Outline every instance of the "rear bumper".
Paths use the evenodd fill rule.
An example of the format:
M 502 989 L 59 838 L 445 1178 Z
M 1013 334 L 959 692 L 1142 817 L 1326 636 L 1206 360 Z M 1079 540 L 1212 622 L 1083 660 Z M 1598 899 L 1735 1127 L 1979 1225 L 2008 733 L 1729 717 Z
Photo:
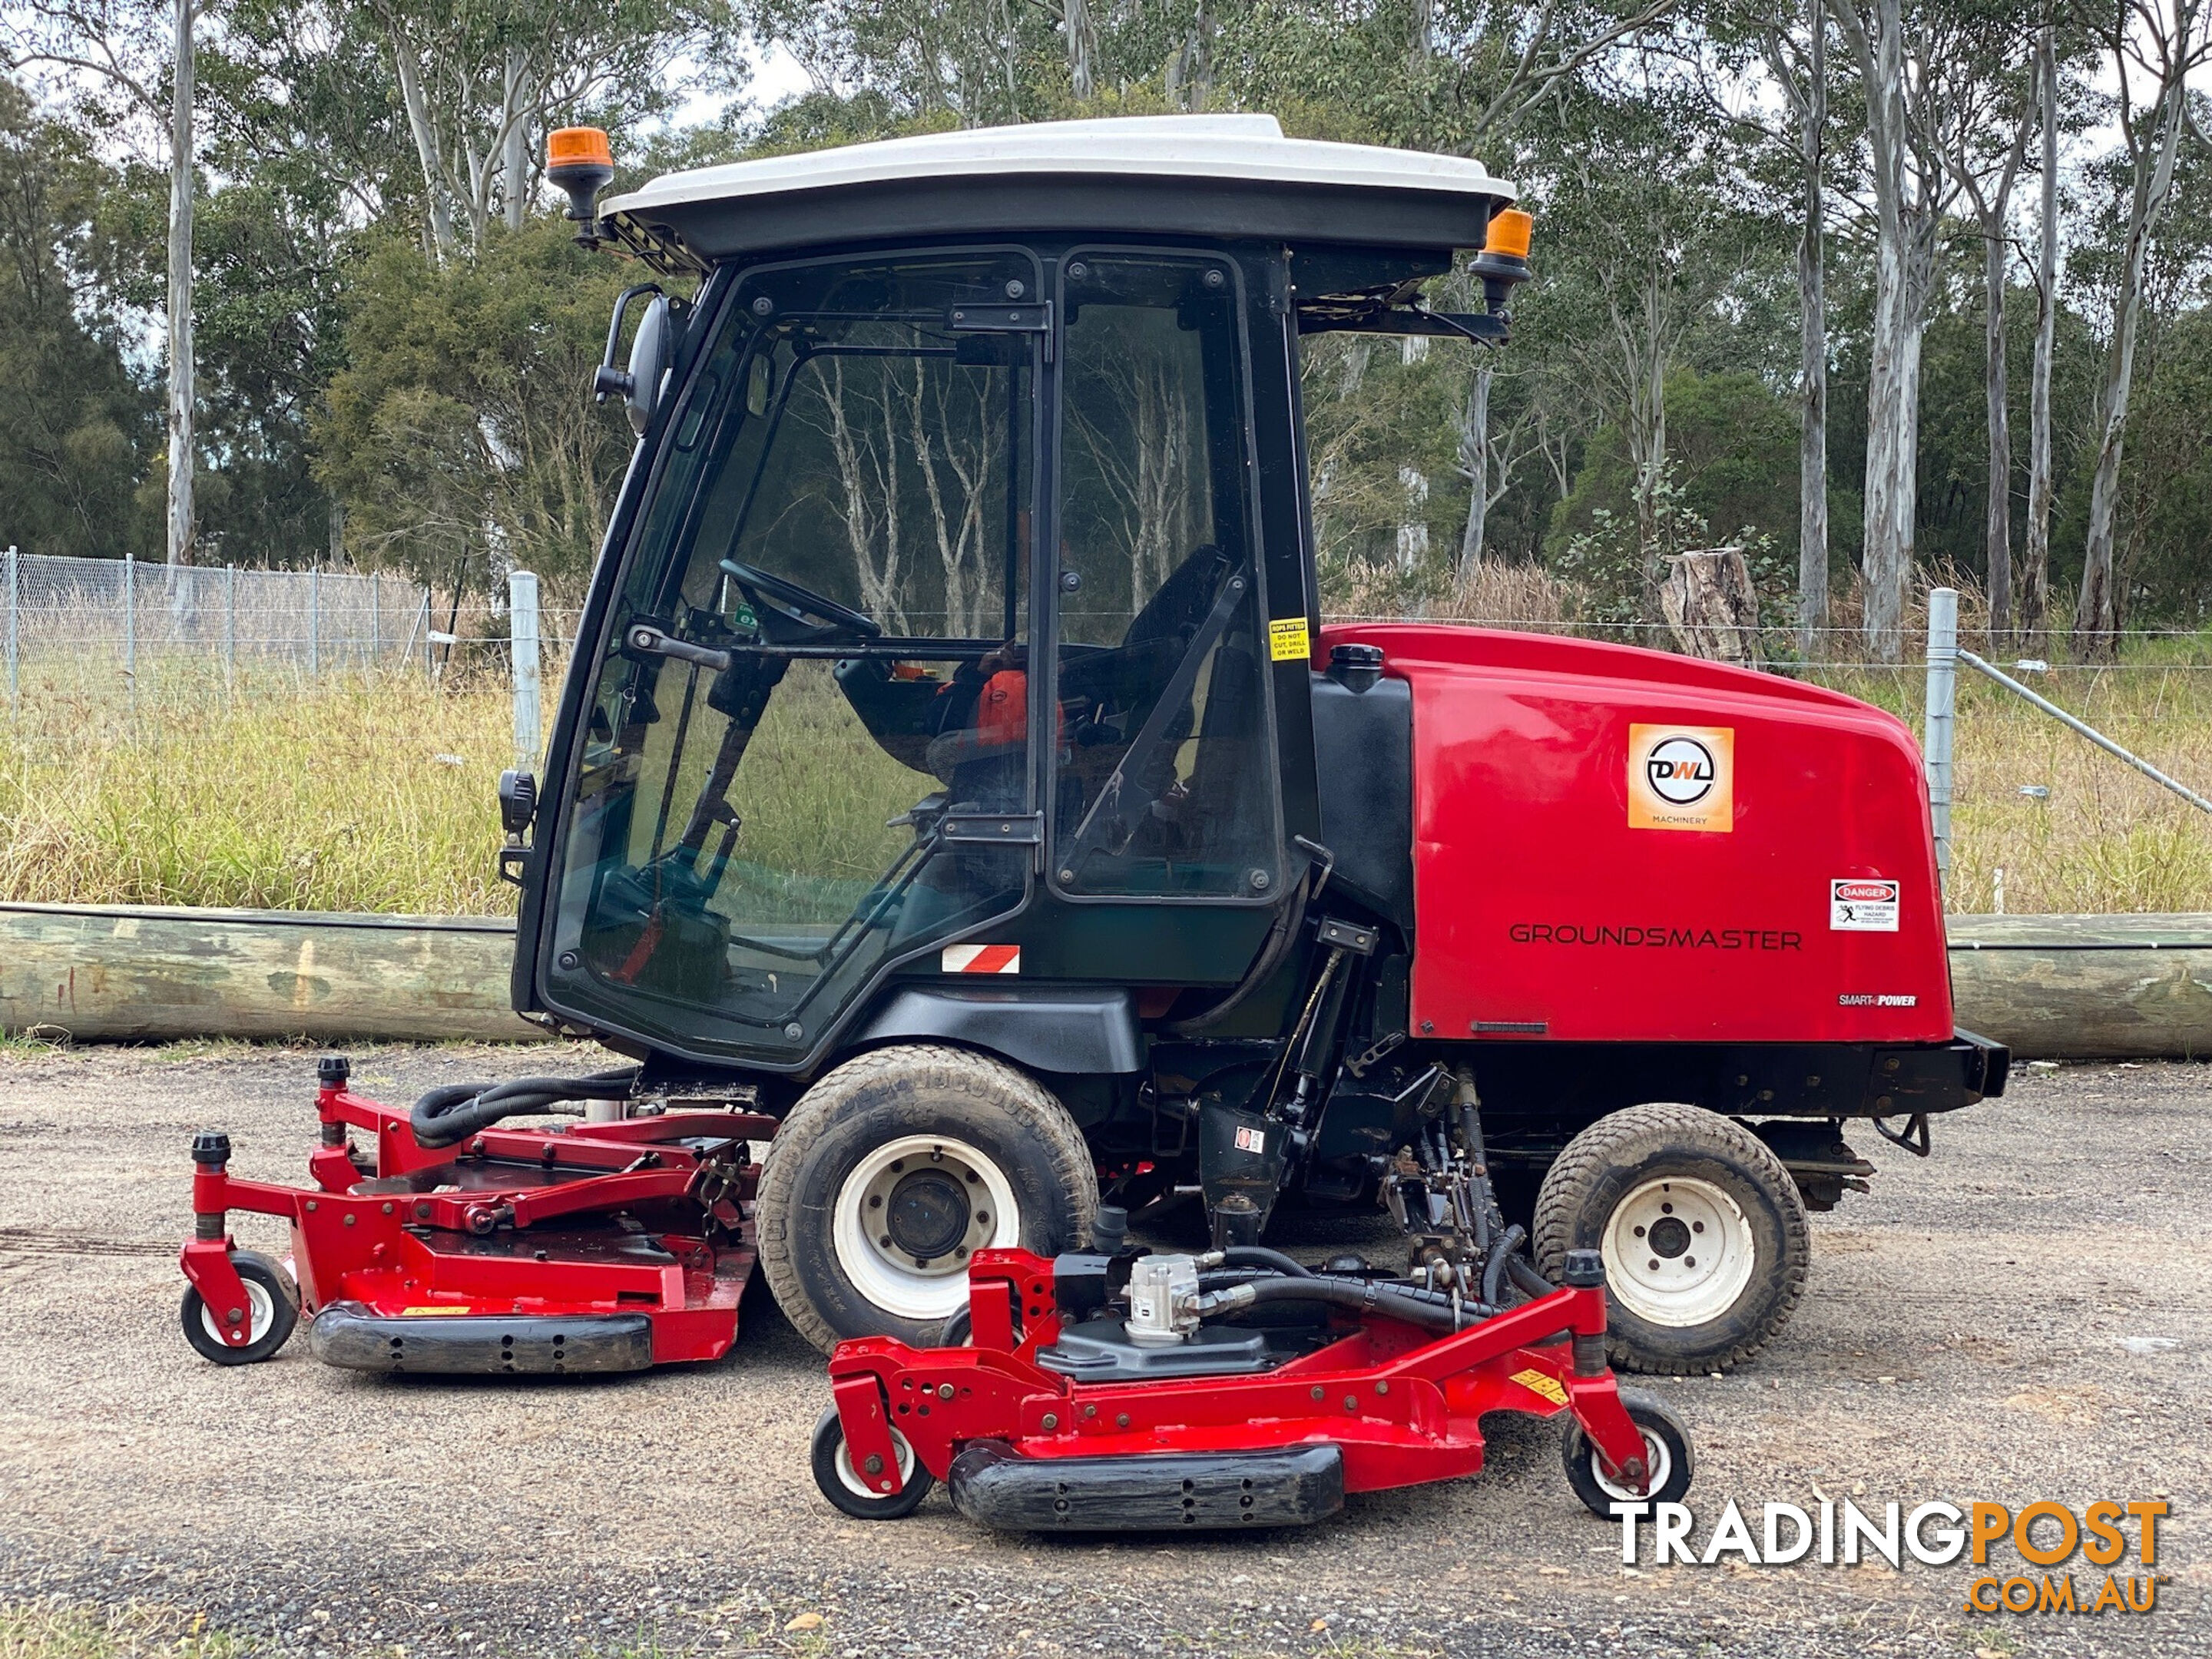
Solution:
M 1969 1031 L 1960 1030 L 1948 1045 L 1877 1049 L 1860 1115 L 1878 1117 L 1947 1112 L 2002 1096 L 2008 1079 L 2010 1054 L 2007 1047 Z
M 311 1327 L 311 1346 L 318 1358 L 339 1368 L 386 1373 L 449 1374 L 550 1374 L 623 1372 L 647 1369 L 653 1364 L 651 1321 L 643 1314 L 599 1315 L 576 1317 L 477 1316 L 379 1316 L 362 1302 L 344 1301 L 325 1306 Z

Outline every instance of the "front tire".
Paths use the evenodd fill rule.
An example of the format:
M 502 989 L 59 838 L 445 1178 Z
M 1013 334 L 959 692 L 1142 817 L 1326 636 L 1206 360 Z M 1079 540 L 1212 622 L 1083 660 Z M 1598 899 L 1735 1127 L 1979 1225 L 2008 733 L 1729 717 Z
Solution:
M 967 1304 L 967 1263 L 976 1249 L 1019 1247 L 1045 1256 L 1072 1248 L 1086 1235 L 1097 1200 L 1096 1170 L 1080 1132 L 1060 1103 L 1034 1079 L 1002 1061 L 960 1049 L 903 1045 L 868 1053 L 832 1071 L 800 1099 L 769 1147 L 758 1189 L 760 1265 L 787 1319 L 824 1352 L 842 1339 L 886 1334 L 920 1347 L 937 1345 L 947 1319 Z
M 1765 1143 L 1729 1119 L 1688 1104 L 1646 1104 L 1607 1115 L 1577 1135 L 1552 1165 L 1539 1193 L 1532 1230 L 1538 1267 L 1556 1281 L 1570 1249 L 1599 1249 L 1605 1259 L 1609 1309 L 1608 1353 L 1615 1367 L 1668 1376 L 1724 1371 L 1753 1355 L 1779 1332 L 1802 1297 L 1810 1258 L 1809 1227 L 1796 1183 Z
M 292 1335 L 298 1320 L 298 1291 L 286 1272 L 269 1257 L 252 1251 L 234 1250 L 230 1260 L 246 1289 L 248 1306 L 240 1311 L 247 1329 L 248 1341 L 234 1345 L 224 1340 L 224 1328 L 196 1287 L 186 1286 L 180 1310 L 180 1323 L 189 1344 L 204 1358 L 218 1364 L 238 1365 L 257 1363 L 272 1357 Z
M 1665 1404 L 1647 1391 L 1623 1389 L 1620 1397 L 1630 1417 L 1643 1435 L 1650 1476 L 1647 1492 L 1636 1493 L 1607 1472 L 1595 1448 L 1577 1423 L 1570 1419 L 1561 1449 L 1570 1486 L 1595 1516 L 1612 1519 L 1611 1505 L 1618 1502 L 1680 1503 L 1686 1496 L 1694 1474 L 1694 1453 L 1687 1429 Z
M 833 1406 L 818 1419 L 811 1441 L 811 1468 L 819 1490 L 832 1505 L 848 1516 L 866 1520 L 902 1519 L 919 1506 L 934 1484 L 934 1477 L 916 1458 L 908 1440 L 895 1428 L 890 1431 L 902 1489 L 895 1495 L 884 1495 L 872 1491 L 866 1477 L 854 1467 L 838 1412 Z

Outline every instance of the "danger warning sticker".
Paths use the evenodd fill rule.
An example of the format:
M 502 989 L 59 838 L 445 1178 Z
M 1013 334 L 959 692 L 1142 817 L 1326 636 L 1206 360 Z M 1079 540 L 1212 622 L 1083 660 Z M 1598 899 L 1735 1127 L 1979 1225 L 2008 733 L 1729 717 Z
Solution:
M 1557 1378 L 1545 1372 L 1531 1368 L 1513 1374 L 1510 1380 L 1527 1389 L 1556 1406 L 1564 1407 L 1568 1403 L 1567 1391 Z
M 941 971 L 950 974 L 1018 974 L 1020 970 L 1020 946 L 1012 945 L 945 945 L 941 955 Z
M 1899 927 L 1900 884 L 1897 880 L 1854 878 L 1832 879 L 1830 884 L 1830 927 L 1832 931 L 1898 932 Z
M 1734 829 L 1733 775 L 1733 729 L 1634 724 L 1629 726 L 1627 822 L 1632 828 L 1728 833 Z
M 1301 617 L 1270 619 L 1267 624 L 1271 660 L 1276 662 L 1309 659 L 1312 654 L 1307 618 Z

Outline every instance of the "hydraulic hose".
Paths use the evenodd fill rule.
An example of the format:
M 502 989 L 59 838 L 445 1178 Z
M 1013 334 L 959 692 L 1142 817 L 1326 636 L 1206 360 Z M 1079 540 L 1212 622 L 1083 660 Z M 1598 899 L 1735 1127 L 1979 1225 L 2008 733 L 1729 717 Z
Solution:
M 1375 1280 L 1352 1280 L 1310 1275 L 1304 1278 L 1280 1277 L 1260 1279 L 1217 1292 L 1200 1302 L 1201 1314 L 1223 1314 L 1275 1302 L 1319 1302 L 1358 1313 L 1383 1315 L 1434 1330 L 1453 1333 L 1497 1312 L 1494 1307 L 1481 1303 L 1462 1302 L 1455 1310 L 1449 1297 L 1415 1287 Z
M 1516 1224 L 1507 1229 L 1492 1247 L 1482 1271 L 1480 1289 L 1481 1299 L 1487 1304 L 1498 1306 L 1502 1300 L 1504 1284 L 1511 1260 L 1527 1237 L 1526 1230 Z
M 474 1083 L 445 1085 L 422 1095 L 410 1111 L 410 1126 L 418 1145 L 436 1149 L 459 1142 L 508 1116 L 544 1112 L 556 1103 L 626 1096 L 639 1076 L 640 1067 L 631 1066 L 579 1078 L 532 1077 L 500 1084 Z
M 1253 1245 L 1227 1246 L 1222 1252 L 1224 1266 L 1261 1268 L 1296 1278 L 1310 1278 L 1314 1276 L 1308 1268 L 1284 1253 L 1263 1246 Z

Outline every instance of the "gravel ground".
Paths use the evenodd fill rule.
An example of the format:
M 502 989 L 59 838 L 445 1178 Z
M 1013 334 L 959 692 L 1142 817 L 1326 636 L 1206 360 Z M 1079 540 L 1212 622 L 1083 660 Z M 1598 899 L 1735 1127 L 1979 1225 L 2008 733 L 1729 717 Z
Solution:
M 2005 1618 L 1964 1613 L 1968 1567 L 1623 1567 L 1618 1528 L 1587 1516 L 1561 1477 L 1555 1431 L 1522 1418 L 1498 1420 L 1491 1468 L 1477 1480 L 1352 1499 L 1344 1517 L 1304 1533 L 1084 1542 L 990 1535 L 963 1522 L 939 1492 L 905 1522 L 863 1526 L 834 1513 L 812 1489 L 805 1441 L 828 1395 L 818 1358 L 759 1296 L 732 1356 L 714 1367 L 556 1384 L 369 1378 L 321 1367 L 298 1340 L 269 1365 L 226 1370 L 198 1359 L 178 1333 L 176 1249 L 189 1230 L 187 1142 L 198 1126 L 228 1129 L 240 1174 L 301 1181 L 313 1134 L 311 1055 L 237 1048 L 0 1054 L 0 1599 L 204 1615 L 248 1650 L 431 1655 L 1066 1655 L 1980 1654 L 2212 1653 L 2212 1465 L 2203 1432 L 2212 1419 L 2212 1093 L 2197 1066 L 2031 1071 L 2008 1098 L 1938 1123 L 1929 1162 L 1857 1134 L 1881 1169 L 1875 1193 L 1819 1218 L 1809 1297 L 1778 1344 L 1735 1376 L 1667 1385 L 1697 1437 L 1699 1536 L 1729 1497 L 1753 1515 L 1766 1500 L 2066 1502 L 2169 1497 L 2154 1614 Z M 402 1098 L 437 1082 L 544 1066 L 544 1056 L 454 1048 L 358 1051 L 356 1087 Z M 282 1237 L 243 1218 L 243 1241 L 282 1252 Z M 2133 1353 L 2137 1337 L 2174 1338 L 2172 1348 Z

